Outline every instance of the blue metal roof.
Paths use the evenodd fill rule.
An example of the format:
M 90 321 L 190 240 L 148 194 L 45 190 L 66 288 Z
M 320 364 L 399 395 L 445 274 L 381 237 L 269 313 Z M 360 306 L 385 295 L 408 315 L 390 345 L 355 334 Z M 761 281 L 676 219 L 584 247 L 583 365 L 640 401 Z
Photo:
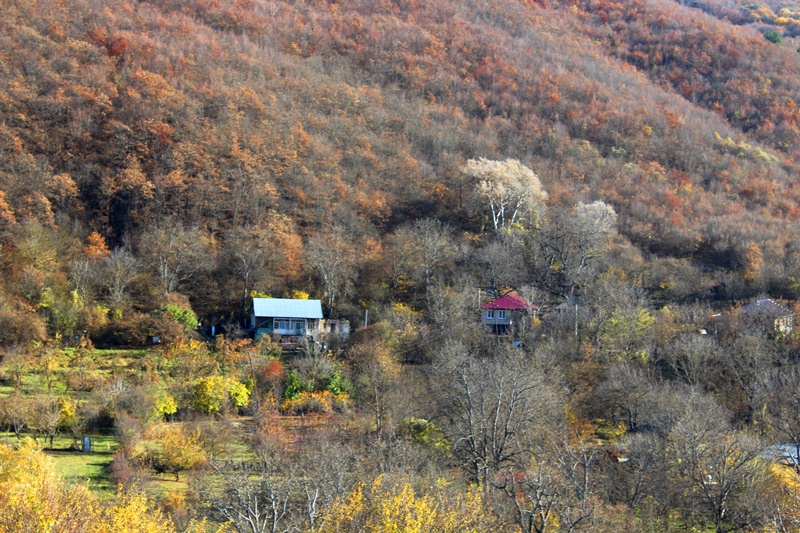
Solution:
M 269 298 L 253 298 L 253 309 L 255 317 L 276 318 L 296 318 L 319 319 L 323 318 L 321 300 L 316 299 L 312 300 Z

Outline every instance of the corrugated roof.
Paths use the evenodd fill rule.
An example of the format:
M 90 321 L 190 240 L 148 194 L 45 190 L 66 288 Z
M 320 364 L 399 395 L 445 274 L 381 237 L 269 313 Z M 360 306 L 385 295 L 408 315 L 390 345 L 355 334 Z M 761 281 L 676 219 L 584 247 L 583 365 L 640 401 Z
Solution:
M 762 299 L 743 307 L 742 312 L 747 316 L 765 315 L 770 316 L 788 316 L 793 315 L 791 310 L 777 303 L 770 299 Z
M 253 305 L 254 314 L 256 317 L 289 318 L 298 318 L 319 319 L 323 318 L 321 300 L 315 299 L 304 300 L 298 299 L 264 298 L 253 298 Z
M 505 296 L 482 305 L 480 309 L 493 309 L 516 310 L 538 309 L 537 306 L 528 304 L 525 300 L 512 294 L 507 294 Z

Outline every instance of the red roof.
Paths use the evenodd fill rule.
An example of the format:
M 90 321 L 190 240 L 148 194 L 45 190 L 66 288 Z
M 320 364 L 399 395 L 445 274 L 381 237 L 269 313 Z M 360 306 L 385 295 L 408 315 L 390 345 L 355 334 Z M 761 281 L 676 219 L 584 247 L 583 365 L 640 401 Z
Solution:
M 507 294 L 507 295 L 482 305 L 480 309 L 491 309 L 514 310 L 519 310 L 538 309 L 537 305 L 531 305 L 523 299 L 512 294 Z

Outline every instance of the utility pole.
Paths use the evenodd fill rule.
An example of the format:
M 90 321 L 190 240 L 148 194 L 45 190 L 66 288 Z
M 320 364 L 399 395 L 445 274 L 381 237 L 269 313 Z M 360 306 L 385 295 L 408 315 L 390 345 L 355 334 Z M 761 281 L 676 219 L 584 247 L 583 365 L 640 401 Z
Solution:
M 575 333 L 576 339 L 578 336 L 578 305 L 576 301 L 575 306 Z

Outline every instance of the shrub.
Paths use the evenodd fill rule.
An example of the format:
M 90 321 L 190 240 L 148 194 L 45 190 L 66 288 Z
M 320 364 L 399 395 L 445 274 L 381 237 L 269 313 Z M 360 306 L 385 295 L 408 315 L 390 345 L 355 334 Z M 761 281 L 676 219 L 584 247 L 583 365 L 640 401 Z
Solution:
M 308 381 L 300 380 L 295 370 L 290 370 L 286 375 L 283 397 L 290 400 L 299 398 L 300 394 L 306 392 L 310 392 L 313 388 L 312 384 Z
M 143 487 L 150 479 L 150 472 L 142 458 L 131 456 L 127 448 L 122 448 L 116 452 L 109 466 L 109 474 L 110 480 L 114 485 L 119 486 L 126 490 Z
M 345 394 L 334 395 L 330 391 L 299 392 L 296 398 L 287 398 L 281 403 L 280 410 L 283 414 L 304 414 L 313 413 L 326 414 L 346 409 L 349 405 L 349 395 Z
M 411 417 L 403 420 L 400 425 L 400 432 L 425 447 L 445 455 L 449 455 L 450 451 L 450 444 L 446 439 L 441 429 L 433 423 L 424 419 Z
M 340 372 L 335 371 L 324 380 L 323 387 L 326 390 L 331 392 L 334 396 L 339 395 L 351 395 L 353 392 L 353 386 L 347 379 L 341 376 Z
M 142 346 L 150 344 L 150 331 L 152 328 L 152 319 L 147 315 L 135 312 L 132 312 L 122 317 L 112 320 L 103 325 L 99 330 L 94 340 L 97 345 L 102 347 L 111 346 Z
M 167 304 L 160 309 L 167 316 L 176 322 L 183 326 L 184 331 L 187 332 L 195 330 L 198 326 L 199 322 L 197 315 L 190 309 L 181 307 L 174 304 Z
M 194 408 L 206 414 L 214 414 L 222 411 L 229 406 L 242 407 L 246 406 L 249 402 L 250 391 L 245 385 L 235 379 L 218 376 L 211 376 L 198 380 L 194 389 L 194 397 L 193 404 Z
M 772 30 L 765 30 L 764 35 L 765 39 L 773 43 L 778 45 L 782 44 L 782 39 L 781 35 L 778 31 Z
M 20 310 L 8 308 L 0 308 L 0 345 L 4 346 L 24 344 L 33 341 L 42 341 L 47 338 L 46 330 L 43 319 L 38 315 Z

